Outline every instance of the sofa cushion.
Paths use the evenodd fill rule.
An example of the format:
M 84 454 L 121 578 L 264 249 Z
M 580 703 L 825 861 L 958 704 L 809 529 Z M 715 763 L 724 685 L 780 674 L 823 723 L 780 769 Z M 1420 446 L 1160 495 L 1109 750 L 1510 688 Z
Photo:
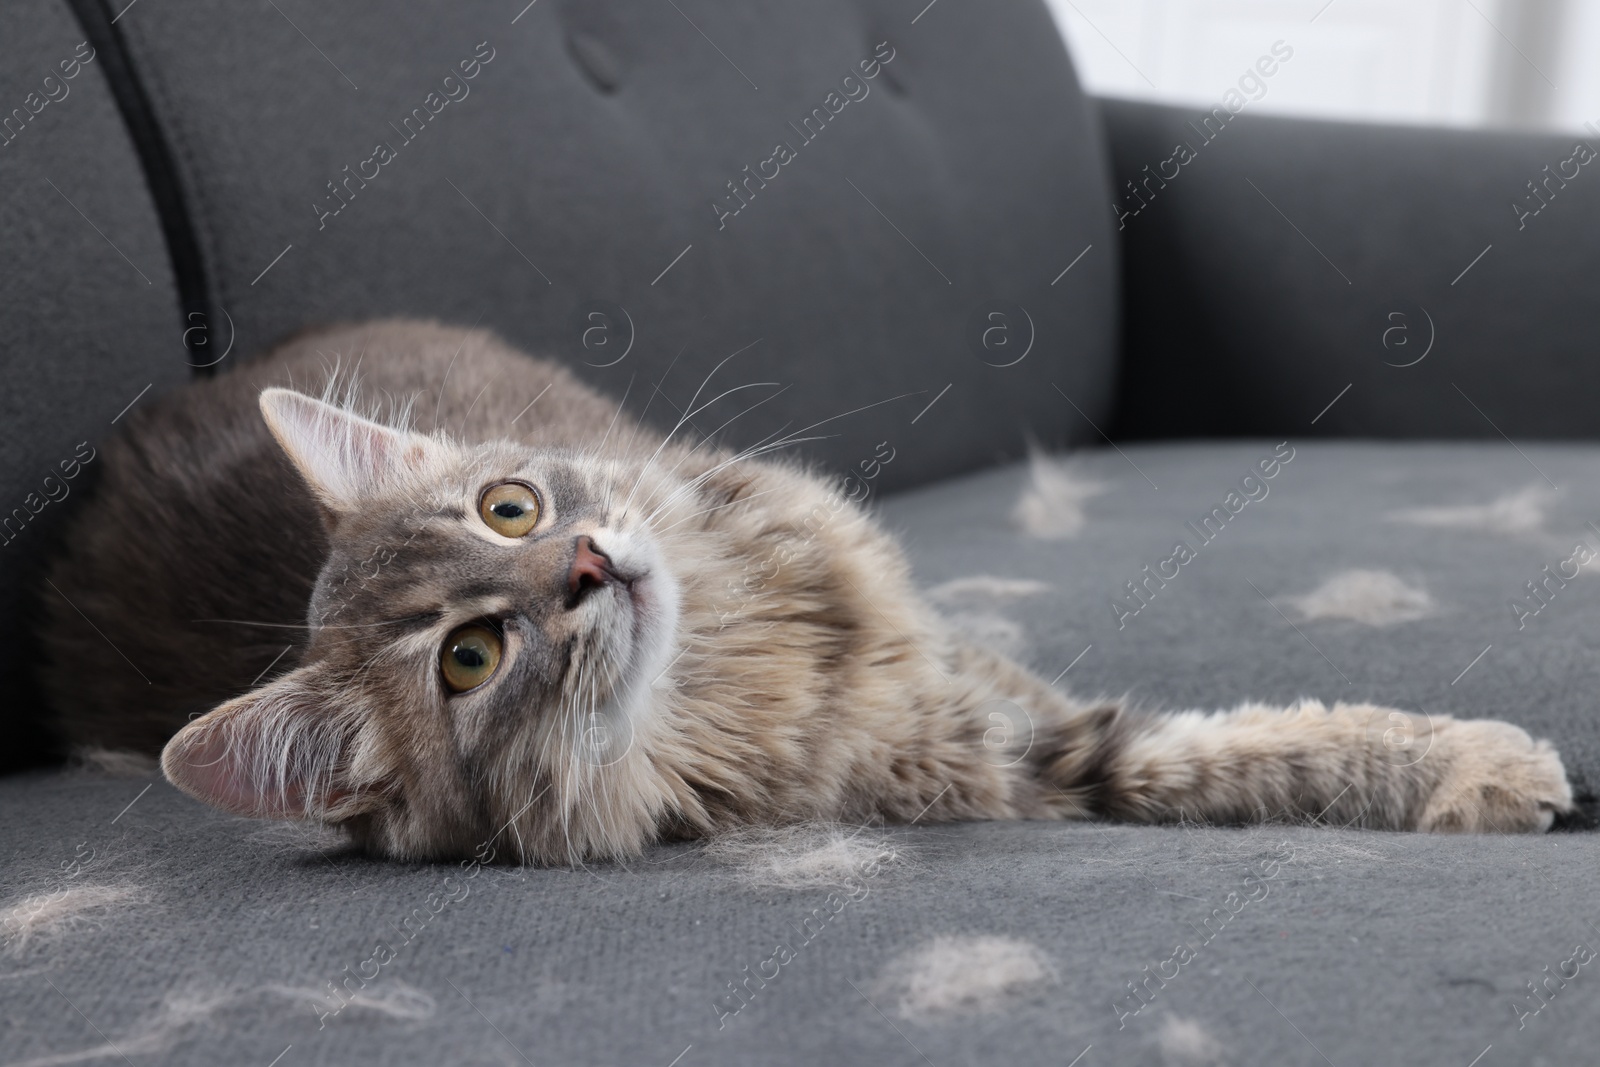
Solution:
M 1037 476 L 1019 465 L 890 499 L 885 515 L 904 535 L 920 580 L 932 587 L 972 574 L 1031 580 L 1049 588 L 987 597 L 958 587 L 944 602 L 1008 637 L 1024 662 L 1049 679 L 1077 660 L 1061 683 L 1084 695 L 1129 693 L 1141 706 L 1167 710 L 1227 707 L 1246 699 L 1287 703 L 1301 697 L 1387 703 L 1412 713 L 1503 718 L 1556 743 L 1582 793 L 1600 783 L 1600 665 L 1589 631 L 1600 623 L 1600 449 L 1591 445 L 1283 443 L 1293 459 L 1282 462 L 1277 441 L 1253 443 L 1144 445 L 1091 453 Z M 1080 529 L 1055 540 L 1015 530 L 1011 512 L 1023 498 L 1079 501 Z M 1586 568 L 1573 556 L 1581 543 L 1598 559 Z M 1058 517 L 1034 524 L 1046 533 L 1070 526 Z M 1179 542 L 1194 550 L 1189 562 L 1174 560 Z M 1274 478 L 1262 478 L 1262 461 L 1276 466 Z
M 0 718 L 0 771 L 41 758 L 43 743 L 33 714 L 40 704 L 32 689 L 34 597 L 53 594 L 37 577 L 67 510 L 80 505 L 96 475 L 95 446 L 114 430 L 114 422 L 135 400 L 154 396 L 188 377 L 183 323 L 158 216 L 105 77 L 107 58 L 96 51 L 60 0 L 17 0 L 0 7 L 0 244 L 5 248 L 4 309 L 0 318 L 0 530 L 0 674 L 9 695 Z
M 853 868 L 854 890 L 795 884 L 815 863 L 762 873 L 753 850 L 719 862 L 693 846 L 654 849 L 638 862 L 569 871 L 368 863 L 299 827 L 250 822 L 200 807 L 146 772 L 120 778 L 76 772 L 0 779 L 1 909 L 40 900 L 100 901 L 71 924 L 18 945 L 16 912 L 4 912 L 5 1050 L 19 1063 L 59 1063 L 90 1049 L 177 1064 L 644 1063 L 1129 1063 L 1444 1062 L 1583 1062 L 1600 1031 L 1583 965 L 1600 945 L 1583 871 L 1600 861 L 1600 835 L 1429 837 L 1345 828 L 973 824 L 860 829 L 855 847 L 890 860 Z M 1242 698 L 1377 697 L 1412 712 L 1502 716 L 1556 741 L 1580 781 L 1595 775 L 1594 667 L 1582 635 L 1600 610 L 1588 571 L 1514 612 L 1526 582 L 1570 558 L 1600 500 L 1595 448 L 1561 447 L 1304 445 L 1263 442 L 1099 452 L 1039 474 L 1019 465 L 885 500 L 884 517 L 904 532 L 920 582 L 964 626 L 1084 693 L 1129 691 L 1149 705 L 1215 707 Z M 1109 606 L 1128 582 L 1184 539 L 1198 550 L 1131 618 Z M 1231 512 L 1208 543 L 1193 530 L 1216 504 Z M 1393 578 L 1332 584 L 1352 570 Z
M 1405 1063 L 1468 1064 L 1492 1044 L 1494 1063 L 1584 1062 L 1600 1031 L 1585 968 L 1537 1013 L 1525 983 L 1572 968 L 1576 943 L 1596 947 L 1589 885 L 1570 874 L 1600 861 L 1600 836 L 1434 837 L 1280 826 L 1245 830 L 1019 823 L 967 824 L 863 832 L 855 842 L 893 858 L 846 889 L 766 887 L 688 847 L 658 848 L 635 863 L 563 871 L 403 867 L 318 851 L 324 840 L 205 810 L 162 783 L 37 775 L 0 780 L 0 845 L 7 855 L 0 904 L 93 888 L 126 892 L 62 932 L 7 947 L 1 1039 L 9 1064 L 120 1063 L 112 1044 L 136 1063 L 297 1065 L 739 1064 L 1067 1064 L 1093 1046 L 1077 1064 L 1323 1063 Z M 967 978 L 912 992 L 896 970 L 940 947 Z M 1028 969 L 972 951 L 993 938 L 1014 947 Z M 1163 1049 L 1205 1048 L 1209 1039 L 1224 1058 L 1163 1056 Z M 972 998 L 969 1011 L 950 993 L 999 988 L 1005 995 Z M 1197 951 L 1174 975 L 1175 945 Z M 1150 981 L 1144 1008 L 1127 985 Z M 795 958 L 771 964 L 781 942 Z
M 1063 418 L 1053 381 L 1096 421 L 1109 407 L 1117 297 L 1100 137 L 1046 9 L 1035 0 L 989 8 L 865 0 L 717 5 L 698 0 L 639 6 L 617 0 L 408 4 L 404 14 L 292 2 L 248 7 L 209 0 L 177 8 L 139 4 L 115 25 L 176 158 L 214 302 L 236 323 L 246 352 L 311 323 L 400 313 L 491 326 L 524 347 L 566 358 L 593 382 L 663 421 L 676 421 L 707 372 L 737 350 L 720 383 L 775 381 L 791 386 L 763 414 L 794 429 L 898 396 L 890 410 L 909 419 L 949 389 L 925 421 L 938 427 L 915 457 L 885 475 L 904 486 L 1020 453 L 1027 431 L 1049 442 L 1088 441 L 1095 433 L 1081 418 Z M 808 448 L 837 465 L 852 464 L 879 439 L 861 418 L 831 421 Z M 741 422 L 732 440 L 756 440 Z

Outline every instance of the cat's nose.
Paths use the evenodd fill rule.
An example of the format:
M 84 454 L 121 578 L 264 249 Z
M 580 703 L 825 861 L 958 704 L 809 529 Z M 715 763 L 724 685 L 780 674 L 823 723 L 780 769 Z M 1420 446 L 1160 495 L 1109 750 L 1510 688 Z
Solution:
M 574 607 L 591 591 L 618 579 L 609 556 L 595 546 L 591 538 L 586 535 L 579 535 L 575 540 L 575 551 L 567 582 L 569 608 Z

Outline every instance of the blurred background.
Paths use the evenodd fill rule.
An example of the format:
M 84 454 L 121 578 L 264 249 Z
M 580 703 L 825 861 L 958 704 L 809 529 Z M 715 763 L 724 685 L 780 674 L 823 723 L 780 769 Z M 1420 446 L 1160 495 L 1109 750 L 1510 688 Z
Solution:
M 1249 111 L 1381 122 L 1548 130 L 1581 130 L 1586 122 L 1600 123 L 1600 3 L 1595 0 L 1048 0 L 1086 87 L 1096 94 L 1190 104 L 1215 104 L 1267 47 L 1281 38 L 1296 56 L 1249 106 Z

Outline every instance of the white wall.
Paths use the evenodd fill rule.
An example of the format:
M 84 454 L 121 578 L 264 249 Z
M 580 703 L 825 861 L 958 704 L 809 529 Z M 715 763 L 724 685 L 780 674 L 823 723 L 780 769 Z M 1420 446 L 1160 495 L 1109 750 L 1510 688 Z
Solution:
M 1286 0 L 1048 0 L 1088 89 L 1105 94 L 1213 105 L 1275 41 L 1283 40 L 1295 51 L 1250 110 L 1376 121 L 1579 129 L 1587 119 L 1600 122 L 1600 0 Z

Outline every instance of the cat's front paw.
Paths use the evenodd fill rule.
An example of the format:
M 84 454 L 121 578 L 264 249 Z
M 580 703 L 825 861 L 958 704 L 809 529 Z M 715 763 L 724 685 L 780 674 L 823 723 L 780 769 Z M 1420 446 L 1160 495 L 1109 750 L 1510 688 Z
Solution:
M 1542 832 L 1549 829 L 1557 815 L 1573 810 L 1572 792 L 1559 755 L 1548 741 L 1532 739 L 1524 730 L 1501 721 L 1454 721 L 1436 736 L 1436 746 L 1430 757 L 1442 757 L 1445 762 L 1443 772 L 1418 821 L 1417 830 L 1427 832 Z

